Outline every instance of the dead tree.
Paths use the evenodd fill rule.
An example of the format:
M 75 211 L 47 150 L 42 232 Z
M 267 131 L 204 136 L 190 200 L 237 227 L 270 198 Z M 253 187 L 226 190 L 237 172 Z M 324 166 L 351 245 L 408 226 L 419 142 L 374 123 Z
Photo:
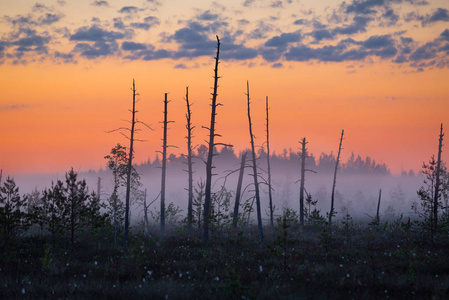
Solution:
M 379 193 L 378 202 L 376 216 L 377 217 L 375 219 L 378 226 L 380 223 L 380 209 L 381 197 L 382 191 L 380 188 Z
M 438 156 L 436 171 L 435 190 L 433 201 L 433 231 L 435 234 L 438 228 L 438 207 L 439 193 L 440 183 L 441 163 L 441 159 L 443 136 L 444 136 L 443 131 L 443 124 L 441 123 L 439 139 Z
M 161 184 L 161 192 L 160 215 L 160 229 L 161 233 L 165 233 L 165 201 L 166 179 L 166 175 L 167 153 L 167 148 L 172 146 L 167 145 L 167 138 L 168 124 L 175 121 L 168 121 L 168 102 L 167 93 L 165 93 L 164 104 L 164 108 L 163 135 L 163 139 L 162 152 L 158 152 L 162 154 L 162 164 L 161 169 L 162 167 Z
M 131 111 L 132 115 L 131 127 L 130 134 L 130 145 L 128 162 L 127 173 L 126 199 L 125 206 L 125 226 L 124 239 L 124 243 L 126 246 L 128 241 L 129 221 L 129 214 L 130 200 L 131 178 L 132 164 L 134 139 L 134 135 L 136 120 L 136 95 L 135 82 L 133 78 L 133 89 L 132 87 L 133 95 L 133 107 Z
M 187 124 L 186 122 L 187 136 L 186 135 L 187 143 L 187 168 L 186 172 L 188 173 L 188 203 L 187 226 L 190 231 L 191 230 L 193 221 L 193 163 L 192 159 L 193 155 L 192 138 L 193 137 L 192 133 L 195 126 L 192 126 L 191 119 L 191 111 L 190 109 L 191 105 L 189 102 L 188 91 L 188 87 L 186 87 L 186 99 L 185 97 L 187 109 L 186 118 Z
M 267 165 L 268 185 L 269 200 L 270 220 L 270 224 L 273 228 L 274 224 L 274 216 L 273 218 L 274 210 L 272 198 L 272 193 L 271 174 L 270 153 L 269 132 L 269 114 L 268 95 L 266 98 L 266 136 L 267 156 Z
M 331 208 L 329 214 L 328 226 L 330 227 L 331 226 L 332 218 L 334 214 L 334 200 L 336 183 L 336 179 L 338 167 L 339 166 L 342 143 L 343 138 L 344 134 L 344 130 L 342 130 L 341 135 L 338 152 L 335 166 L 334 173 L 332 190 L 331 197 Z
M 107 132 L 109 133 L 118 131 L 130 141 L 130 145 L 127 164 L 126 173 L 126 189 L 125 212 L 125 220 L 124 241 L 125 247 L 128 243 L 129 223 L 129 217 L 130 199 L 131 185 L 133 169 L 132 165 L 132 161 L 134 154 L 134 141 L 144 141 L 135 138 L 135 134 L 141 129 L 136 128 L 136 124 L 141 124 L 145 126 L 151 130 L 151 127 L 144 122 L 138 120 L 137 117 L 136 102 L 137 104 L 136 96 L 139 96 L 136 92 L 135 84 L 135 80 L 133 78 L 133 82 L 132 93 L 133 93 L 132 108 L 130 111 L 132 115 L 130 123 L 130 128 L 125 127 L 121 127 Z M 122 130 L 129 132 L 129 136 L 123 133 Z
M 233 216 L 233 228 L 236 228 L 237 226 L 238 215 L 239 211 L 240 201 L 242 190 L 242 186 L 243 178 L 247 152 L 243 152 L 245 153 L 242 153 L 241 162 L 239 173 L 238 182 L 237 186 L 235 202 Z
M 220 49 L 220 40 L 218 36 L 216 36 L 217 42 L 217 49 L 215 58 L 214 79 L 214 84 L 212 96 L 211 111 L 211 118 L 210 127 L 202 127 L 209 130 L 208 152 L 206 164 L 206 174 L 205 195 L 203 215 L 204 220 L 203 233 L 203 238 L 204 242 L 208 242 L 209 238 L 210 212 L 211 214 L 211 197 L 212 177 L 213 162 L 214 150 L 217 145 L 229 146 L 232 147 L 232 145 L 229 145 L 215 142 L 215 137 L 221 135 L 215 133 L 216 115 L 217 115 L 216 111 L 217 107 L 223 104 L 217 103 L 218 79 L 220 78 L 218 75 L 218 69 Z
M 257 214 L 258 226 L 259 241 L 262 242 L 264 238 L 263 233 L 261 213 L 261 209 L 259 189 L 258 177 L 256 161 L 256 156 L 254 142 L 254 136 L 252 132 L 252 126 L 250 110 L 250 100 L 249 87 L 249 83 L 247 80 L 247 107 L 249 126 L 250 141 L 251 145 L 252 157 L 252 161 L 253 175 L 255 191 L 255 197 Z
M 301 155 L 301 169 L 300 190 L 300 225 L 304 227 L 304 193 L 305 177 L 305 173 L 306 169 L 305 169 L 307 153 L 306 144 L 307 144 L 306 140 L 305 136 L 300 143 L 301 143 L 302 146 Z

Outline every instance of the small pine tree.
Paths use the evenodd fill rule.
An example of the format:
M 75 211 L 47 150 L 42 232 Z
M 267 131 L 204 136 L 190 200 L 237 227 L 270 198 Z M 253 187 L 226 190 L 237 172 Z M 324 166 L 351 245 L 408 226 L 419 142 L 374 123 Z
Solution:
M 29 226 L 29 224 L 26 210 L 27 202 L 26 197 L 21 197 L 19 194 L 19 190 L 13 178 L 8 177 L 0 189 L 0 235 L 3 240 L 8 240 L 24 232 Z

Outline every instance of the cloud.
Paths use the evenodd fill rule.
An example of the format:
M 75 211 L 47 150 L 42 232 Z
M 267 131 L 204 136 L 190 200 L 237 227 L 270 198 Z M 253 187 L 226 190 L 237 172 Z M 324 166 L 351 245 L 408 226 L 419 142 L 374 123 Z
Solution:
M 283 33 L 279 36 L 275 36 L 265 42 L 264 46 L 267 47 L 283 48 L 287 47 L 289 43 L 298 42 L 301 40 L 301 36 L 299 32 L 300 31 L 296 32 L 288 33 Z
M 250 7 L 255 1 L 256 0 L 246 0 L 241 4 L 246 7 Z
M 139 8 L 134 6 L 126 6 L 122 7 L 119 11 L 119 13 L 129 14 L 133 14 L 138 12 L 142 10 L 142 9 Z
M 272 3 L 270 5 L 271 8 L 283 8 L 283 4 L 282 1 L 272 1 Z
M 332 32 L 334 34 L 338 34 L 351 35 L 362 32 L 366 32 L 366 28 L 369 22 L 373 20 L 371 17 L 361 16 L 356 16 L 353 18 L 353 22 L 349 25 L 334 28 Z
M 333 39 L 333 37 L 331 33 L 328 30 L 324 29 L 319 29 L 321 30 L 316 30 L 311 33 L 311 36 L 318 42 L 322 40 L 329 39 Z
M 209 11 L 211 10 L 207 10 L 198 16 L 197 17 L 198 20 L 209 21 L 213 21 L 218 20 L 219 16 L 218 14 L 214 14 Z
M 301 45 L 296 47 L 292 47 L 283 55 L 287 60 L 294 61 L 306 61 L 315 60 L 325 62 L 361 61 L 370 56 L 376 56 L 385 59 L 393 57 L 397 54 L 398 51 L 394 44 L 394 42 L 390 36 L 373 36 L 363 41 L 357 41 L 350 39 L 342 40 L 336 45 L 328 45 L 316 48 L 312 48 L 306 45 Z
M 45 16 L 39 18 L 39 23 L 41 24 L 45 24 L 47 25 L 55 23 L 59 21 L 63 16 L 62 14 L 56 14 L 46 13 Z
M 449 42 L 449 29 L 445 29 L 440 35 L 440 38 Z
M 394 41 L 391 37 L 390 35 L 384 35 L 380 36 L 372 36 L 363 42 L 362 43 L 363 46 L 368 49 L 373 49 L 388 48 L 394 46 Z
M 446 9 L 442 8 L 438 8 L 433 14 L 429 16 L 425 23 L 433 23 L 441 21 L 448 22 L 449 22 L 449 11 Z
M 123 33 L 111 31 L 104 30 L 96 25 L 93 25 L 90 27 L 85 26 L 78 29 L 75 33 L 70 36 L 70 41 L 93 41 L 91 42 L 102 41 L 120 39 L 124 37 Z
M 126 27 L 121 18 L 114 18 L 113 20 L 114 28 L 118 29 L 122 29 L 121 30 L 126 28 Z
M 129 25 L 132 27 L 138 29 L 142 29 L 147 30 L 152 27 L 160 24 L 160 22 L 158 18 L 153 16 L 148 16 L 150 17 L 146 17 L 143 22 L 134 22 Z
M 284 67 L 282 63 L 275 63 L 270 66 L 273 68 L 283 68 Z
M 346 13 L 367 14 L 372 14 L 376 13 L 375 7 L 382 6 L 385 4 L 385 0 L 361 0 L 363 1 L 358 0 L 354 0 L 353 2 L 346 7 Z
M 117 44 L 115 43 L 108 43 L 103 41 L 99 41 L 92 44 L 86 43 L 80 43 L 76 44 L 76 45 L 72 52 L 79 53 L 80 55 L 89 59 L 95 59 L 99 57 L 109 56 L 114 54 L 118 48 Z
M 74 61 L 74 55 L 71 53 L 62 53 L 58 51 L 55 51 L 54 56 L 56 60 L 61 60 L 65 63 L 73 63 Z
M 416 49 L 408 58 L 412 61 L 416 61 L 427 60 L 436 58 L 437 54 L 437 45 L 433 42 L 429 42 Z
M 146 45 L 142 43 L 128 42 L 126 42 L 126 41 L 122 43 L 122 49 L 128 51 L 143 50 L 147 49 L 147 47 Z
M 399 20 L 399 16 L 397 15 L 393 9 L 388 9 L 382 14 L 382 18 L 386 20 L 387 21 L 386 24 L 388 26 L 392 26 L 396 24 Z
M 176 69 L 188 69 L 186 65 L 182 63 L 178 64 L 177 64 L 173 67 Z
M 8 104 L 6 105 L 1 105 L 0 107 L 0 111 L 17 111 L 27 109 L 31 107 L 31 105 L 27 104 Z
M 109 5 L 110 4 L 106 1 L 102 0 L 103 1 L 95 1 L 91 4 L 94 6 L 104 7 L 108 7 Z

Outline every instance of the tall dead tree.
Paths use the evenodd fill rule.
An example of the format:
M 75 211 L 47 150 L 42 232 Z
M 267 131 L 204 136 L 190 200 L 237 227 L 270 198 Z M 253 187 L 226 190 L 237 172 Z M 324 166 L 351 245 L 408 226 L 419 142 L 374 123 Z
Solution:
M 192 160 L 193 154 L 192 155 L 193 150 L 192 145 L 193 130 L 196 126 L 192 126 L 191 119 L 191 111 L 190 109 L 191 105 L 189 102 L 188 91 L 188 87 L 186 87 L 186 99 L 185 97 L 187 109 L 186 117 L 186 121 L 187 137 L 186 135 L 187 143 L 187 168 L 186 172 L 188 173 L 188 203 L 187 226 L 190 231 L 191 230 L 193 221 L 193 164 Z
M 263 233 L 261 213 L 261 209 L 259 189 L 258 177 L 256 161 L 256 156 L 254 142 L 254 136 L 252 132 L 252 126 L 250 110 L 250 100 L 249 87 L 249 83 L 247 80 L 247 107 L 249 126 L 250 141 L 251 145 L 252 157 L 253 179 L 254 179 L 255 193 L 256 206 L 258 225 L 259 241 L 262 242 L 264 238 Z
M 336 179 L 338 167 L 339 166 L 342 143 L 343 138 L 344 134 L 344 130 L 342 130 L 341 135 L 338 152 L 335 166 L 334 173 L 332 190 L 331 197 L 331 208 L 329 214 L 329 219 L 328 224 L 329 228 L 331 226 L 332 218 L 334 214 L 334 200 L 336 183 Z
M 305 173 L 306 169 L 305 169 L 307 153 L 306 144 L 307 144 L 306 140 L 305 136 L 300 143 L 302 144 L 301 151 L 301 169 L 300 190 L 300 225 L 304 227 L 304 195 L 305 177 Z
M 220 78 L 218 75 L 218 69 L 220 49 L 220 40 L 218 36 L 216 36 L 217 42 L 217 49 L 215 58 L 214 79 L 214 84 L 212 96 L 211 111 L 211 118 L 210 127 L 202 127 L 209 130 L 208 152 L 206 164 L 206 174 L 205 195 L 203 216 L 204 220 L 203 233 L 203 238 L 204 242 L 208 242 L 209 238 L 210 212 L 211 214 L 211 199 L 212 175 L 214 150 L 217 145 L 232 146 L 221 143 L 215 143 L 215 137 L 221 135 L 215 133 L 216 115 L 217 115 L 216 111 L 217 107 L 222 104 L 217 102 L 218 80 Z
M 164 104 L 164 110 L 163 133 L 162 157 L 162 164 L 161 169 L 162 167 L 161 184 L 161 194 L 160 217 L 160 229 L 161 233 L 165 233 L 165 201 L 166 179 L 166 175 L 167 153 L 167 148 L 172 146 L 167 146 L 167 138 L 168 124 L 175 121 L 168 121 L 168 95 L 169 94 L 165 93 Z
M 274 219 L 273 214 L 274 216 L 274 210 L 272 198 L 272 193 L 271 174 L 270 153 L 269 132 L 269 114 L 268 95 L 266 98 L 266 136 L 267 156 L 267 165 L 268 185 L 269 200 L 270 220 L 270 224 L 273 228 L 274 224 Z
M 135 129 L 136 121 L 136 96 L 135 81 L 133 78 L 133 86 L 132 90 L 133 94 L 133 104 L 131 112 L 132 113 L 132 117 L 130 133 L 130 139 L 129 137 L 130 143 L 127 173 L 126 197 L 125 208 L 125 224 L 124 239 L 124 243 L 126 246 L 128 242 L 129 220 L 130 194 L 131 186 L 131 179 L 132 165 L 134 138 Z
M 239 173 L 238 182 L 237 186 L 235 202 L 233 216 L 233 228 L 236 228 L 237 226 L 238 215 L 239 211 L 240 201 L 242 190 L 242 186 L 243 178 L 247 152 L 243 152 L 245 153 L 242 153 L 241 162 Z
M 443 123 L 441 123 L 439 139 L 438 156 L 436 171 L 435 190 L 433 201 L 433 232 L 436 233 L 438 226 L 438 207 L 439 193 L 440 183 L 441 163 L 441 159 L 443 136 L 444 136 L 443 131 Z

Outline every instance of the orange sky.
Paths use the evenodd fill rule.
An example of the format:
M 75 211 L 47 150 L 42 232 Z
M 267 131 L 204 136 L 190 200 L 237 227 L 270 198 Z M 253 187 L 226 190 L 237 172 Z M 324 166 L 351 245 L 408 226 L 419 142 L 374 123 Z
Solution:
M 164 93 L 169 93 L 169 118 L 175 121 L 169 133 L 169 143 L 180 147 L 171 151 L 175 153 L 185 153 L 185 87 L 189 85 L 195 131 L 195 143 L 202 144 L 208 133 L 200 126 L 208 126 L 210 110 L 210 94 L 213 81 L 213 55 L 195 54 L 204 46 L 195 44 L 179 39 L 177 33 L 202 24 L 209 29 L 199 29 L 206 45 L 214 42 L 213 22 L 224 21 L 217 30 L 222 37 L 222 47 L 234 46 L 237 52 L 223 52 L 224 58 L 220 65 L 219 101 L 225 105 L 218 109 L 217 130 L 223 136 L 219 141 L 233 144 L 237 152 L 249 146 L 246 110 L 246 79 L 250 82 L 254 130 L 257 145 L 264 143 L 265 95 L 270 99 L 271 149 L 279 153 L 285 148 L 297 150 L 302 137 L 308 138 L 310 151 L 317 156 L 322 152 L 336 151 L 341 130 L 345 130 L 343 161 L 353 152 L 387 164 L 394 173 L 411 169 L 418 171 L 422 163 L 437 151 L 440 122 L 449 125 L 449 84 L 448 55 L 442 49 L 449 44 L 443 38 L 449 19 L 447 2 L 436 1 L 424 6 L 386 4 L 378 6 L 369 6 L 370 1 L 359 1 L 346 4 L 336 0 L 327 8 L 313 6 L 313 1 L 294 6 L 285 1 L 276 7 L 276 1 L 266 1 L 265 7 L 250 1 L 232 1 L 225 7 L 214 6 L 212 1 L 201 1 L 204 5 L 191 5 L 177 16 L 178 22 L 171 21 L 164 4 L 152 8 L 136 2 L 131 7 L 138 8 L 133 15 L 118 13 L 130 3 L 126 1 L 105 1 L 109 6 L 91 4 L 91 9 L 96 12 L 103 7 L 110 9 L 96 22 L 89 16 L 74 18 L 67 6 L 55 1 L 42 8 L 26 0 L 21 11 L 6 0 L 0 7 L 6 14 L 1 23 L 0 57 L 2 63 L 0 67 L 0 167 L 5 174 L 64 172 L 72 167 L 76 170 L 96 169 L 104 165 L 104 157 L 118 141 L 128 147 L 128 143 L 120 134 L 104 132 L 127 124 L 122 120 L 130 117 L 132 79 L 135 78 L 140 100 L 138 104 L 139 118 L 153 127 L 154 131 L 143 130 L 140 137 L 148 141 L 136 145 L 136 163 L 154 158 L 161 145 L 161 127 Z M 339 23 L 328 21 L 333 8 L 350 26 L 354 17 L 378 19 L 362 26 L 363 31 L 353 35 L 337 35 Z M 124 41 L 133 42 L 133 47 L 146 47 L 145 53 L 155 54 L 158 49 L 170 51 L 170 57 L 144 60 L 141 52 L 133 50 L 134 59 L 126 58 Z M 390 9 L 399 17 L 395 24 L 379 27 L 379 18 Z M 135 25 L 150 15 L 158 18 L 158 23 L 143 31 Z M 314 41 L 312 37 L 317 28 L 336 35 L 333 39 Z M 343 54 L 334 49 L 331 59 L 323 54 L 326 47 L 340 46 L 350 42 Z M 59 16 L 58 21 L 49 21 L 40 30 L 37 24 L 47 13 Z M 267 49 L 275 49 L 283 53 L 273 60 L 264 54 Z M 257 29 L 265 30 L 265 38 L 246 39 Z M 94 26 L 106 35 L 97 39 L 98 35 L 86 36 Z M 112 22 L 119 16 L 127 28 L 113 27 Z M 249 21 L 240 36 L 237 31 L 245 18 Z M 116 37 L 127 30 L 135 30 L 134 36 Z M 294 20 L 306 20 L 307 24 L 295 29 Z M 397 50 L 392 57 L 376 51 L 390 51 L 392 47 Z M 244 13 L 257 4 L 258 15 Z M 276 47 L 270 46 L 268 40 L 277 36 Z M 394 62 L 402 53 L 406 56 L 405 62 Z M 299 56 L 291 57 L 295 46 L 301 51 Z M 280 40 L 289 37 L 283 33 L 292 33 L 286 45 Z M 349 55 L 352 48 L 364 57 Z M 48 37 L 48 43 L 43 45 L 38 37 Z M 88 55 L 85 49 L 97 51 L 94 57 Z M 18 14 L 29 18 L 27 22 L 19 21 Z M 67 54 L 66 60 L 61 59 L 55 52 Z M 403 41 L 405 37 L 414 39 L 410 44 Z M 313 14 L 305 13 L 306 8 L 313 9 Z M 254 53 L 251 57 L 245 58 L 246 53 Z M 403 50 L 409 44 L 409 52 Z

